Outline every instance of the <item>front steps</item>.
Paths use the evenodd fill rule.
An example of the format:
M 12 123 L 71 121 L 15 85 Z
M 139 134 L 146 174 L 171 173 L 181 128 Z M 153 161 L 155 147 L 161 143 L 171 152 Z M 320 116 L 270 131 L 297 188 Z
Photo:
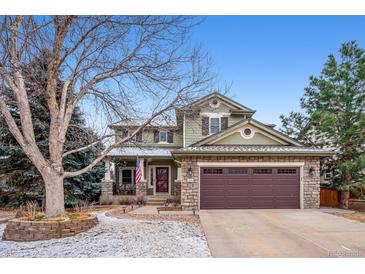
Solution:
M 147 196 L 147 200 L 146 205 L 151 206 L 159 206 L 164 205 L 166 201 L 169 197 L 168 195 L 157 195 L 153 196 Z

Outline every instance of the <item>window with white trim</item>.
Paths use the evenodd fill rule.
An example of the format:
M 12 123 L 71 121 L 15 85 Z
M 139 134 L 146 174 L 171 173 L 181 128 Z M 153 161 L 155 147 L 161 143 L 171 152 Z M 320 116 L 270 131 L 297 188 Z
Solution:
M 165 131 L 160 131 L 159 134 L 159 142 L 166 143 L 167 141 L 167 132 Z
M 135 169 L 133 168 L 122 168 L 124 169 L 120 169 L 119 176 L 119 180 L 121 184 L 134 184 L 135 182 Z
M 332 171 L 326 171 L 325 174 L 324 178 L 326 179 L 324 180 L 331 180 L 333 175 Z
M 210 134 L 214 134 L 219 132 L 220 130 L 220 118 L 216 118 L 210 117 L 210 121 L 209 126 Z
M 254 136 L 255 132 L 253 128 L 247 126 L 243 128 L 240 133 L 241 133 L 241 136 L 245 139 L 250 139 Z

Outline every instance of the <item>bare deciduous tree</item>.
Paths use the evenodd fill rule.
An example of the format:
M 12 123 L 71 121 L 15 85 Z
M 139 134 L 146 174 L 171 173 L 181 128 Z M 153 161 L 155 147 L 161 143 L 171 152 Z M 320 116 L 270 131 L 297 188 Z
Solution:
M 5 16 L 1 18 L 0 49 L 0 104 L 1 114 L 14 137 L 41 174 L 45 183 L 46 207 L 46 216 L 64 215 L 64 195 L 63 182 L 64 178 L 77 176 L 90 170 L 114 148 L 127 141 L 157 117 L 164 115 L 176 107 L 181 107 L 197 97 L 200 93 L 208 90 L 211 83 L 211 76 L 209 72 L 209 59 L 197 48 L 190 48 L 188 44 L 189 32 L 196 22 L 193 17 L 159 16 Z M 101 134 L 98 139 L 86 146 L 70 151 L 63 151 L 67 131 L 71 126 L 70 121 L 77 104 L 82 104 L 92 108 L 102 109 L 109 121 L 144 118 L 144 122 L 130 135 L 108 146 L 91 164 L 76 171 L 65 171 L 62 162 L 66 155 L 87 149 L 113 136 L 109 133 Z M 50 115 L 49 156 L 43 155 L 37 146 L 35 139 L 31 112 L 29 106 L 29 100 L 38 94 L 45 94 Z M 44 78 L 47 84 L 38 84 L 36 93 L 28 94 L 24 84 L 23 67 L 39 55 L 47 56 L 47 73 Z M 16 124 L 8 108 L 15 104 L 19 110 L 21 124 Z M 11 90 L 14 94 L 15 102 L 9 102 L 4 90 Z M 60 78 L 62 82 L 62 89 L 58 88 Z

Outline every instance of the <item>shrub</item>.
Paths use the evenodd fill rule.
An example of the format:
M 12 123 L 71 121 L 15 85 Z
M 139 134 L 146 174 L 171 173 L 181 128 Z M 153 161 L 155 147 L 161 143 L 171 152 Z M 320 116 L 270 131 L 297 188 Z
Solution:
M 39 214 L 35 215 L 32 219 L 32 220 L 37 221 L 42 221 L 46 219 L 46 216 L 43 214 Z

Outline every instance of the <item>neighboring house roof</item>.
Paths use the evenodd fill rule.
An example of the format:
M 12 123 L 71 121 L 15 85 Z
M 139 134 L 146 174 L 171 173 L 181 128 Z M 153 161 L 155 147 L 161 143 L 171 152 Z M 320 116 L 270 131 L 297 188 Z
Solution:
M 191 103 L 184 107 L 182 108 L 185 109 L 186 109 L 190 107 L 198 105 L 214 97 L 216 97 L 220 99 L 226 103 L 235 107 L 240 110 L 244 112 L 250 113 L 254 113 L 256 111 L 235 101 L 218 92 L 213 92 Z
M 128 146 L 124 147 L 120 147 L 112 149 L 107 155 L 112 157 L 115 156 L 134 157 L 138 156 L 159 157 L 172 157 L 171 153 L 171 149 L 166 148 L 146 147 L 133 147 Z
M 235 132 L 235 130 L 245 125 L 246 124 L 251 124 L 260 129 L 278 138 L 283 140 L 292 145 L 297 146 L 303 146 L 302 144 L 286 135 L 269 126 L 262 123 L 254 119 L 250 118 L 243 120 L 234 124 L 226 129 L 217 133 L 211 135 L 191 145 L 192 146 L 201 146 L 206 144 L 210 144 L 216 140 L 220 139 L 218 138 L 226 137 Z
M 329 150 L 310 147 L 289 146 L 271 145 L 211 145 L 207 146 L 202 146 L 196 147 L 192 146 L 179 149 L 172 151 L 173 155 L 186 154 L 222 154 L 220 153 L 229 154 L 240 154 L 244 153 L 245 155 L 250 154 L 284 154 L 307 155 L 328 156 L 333 155 L 333 152 Z

